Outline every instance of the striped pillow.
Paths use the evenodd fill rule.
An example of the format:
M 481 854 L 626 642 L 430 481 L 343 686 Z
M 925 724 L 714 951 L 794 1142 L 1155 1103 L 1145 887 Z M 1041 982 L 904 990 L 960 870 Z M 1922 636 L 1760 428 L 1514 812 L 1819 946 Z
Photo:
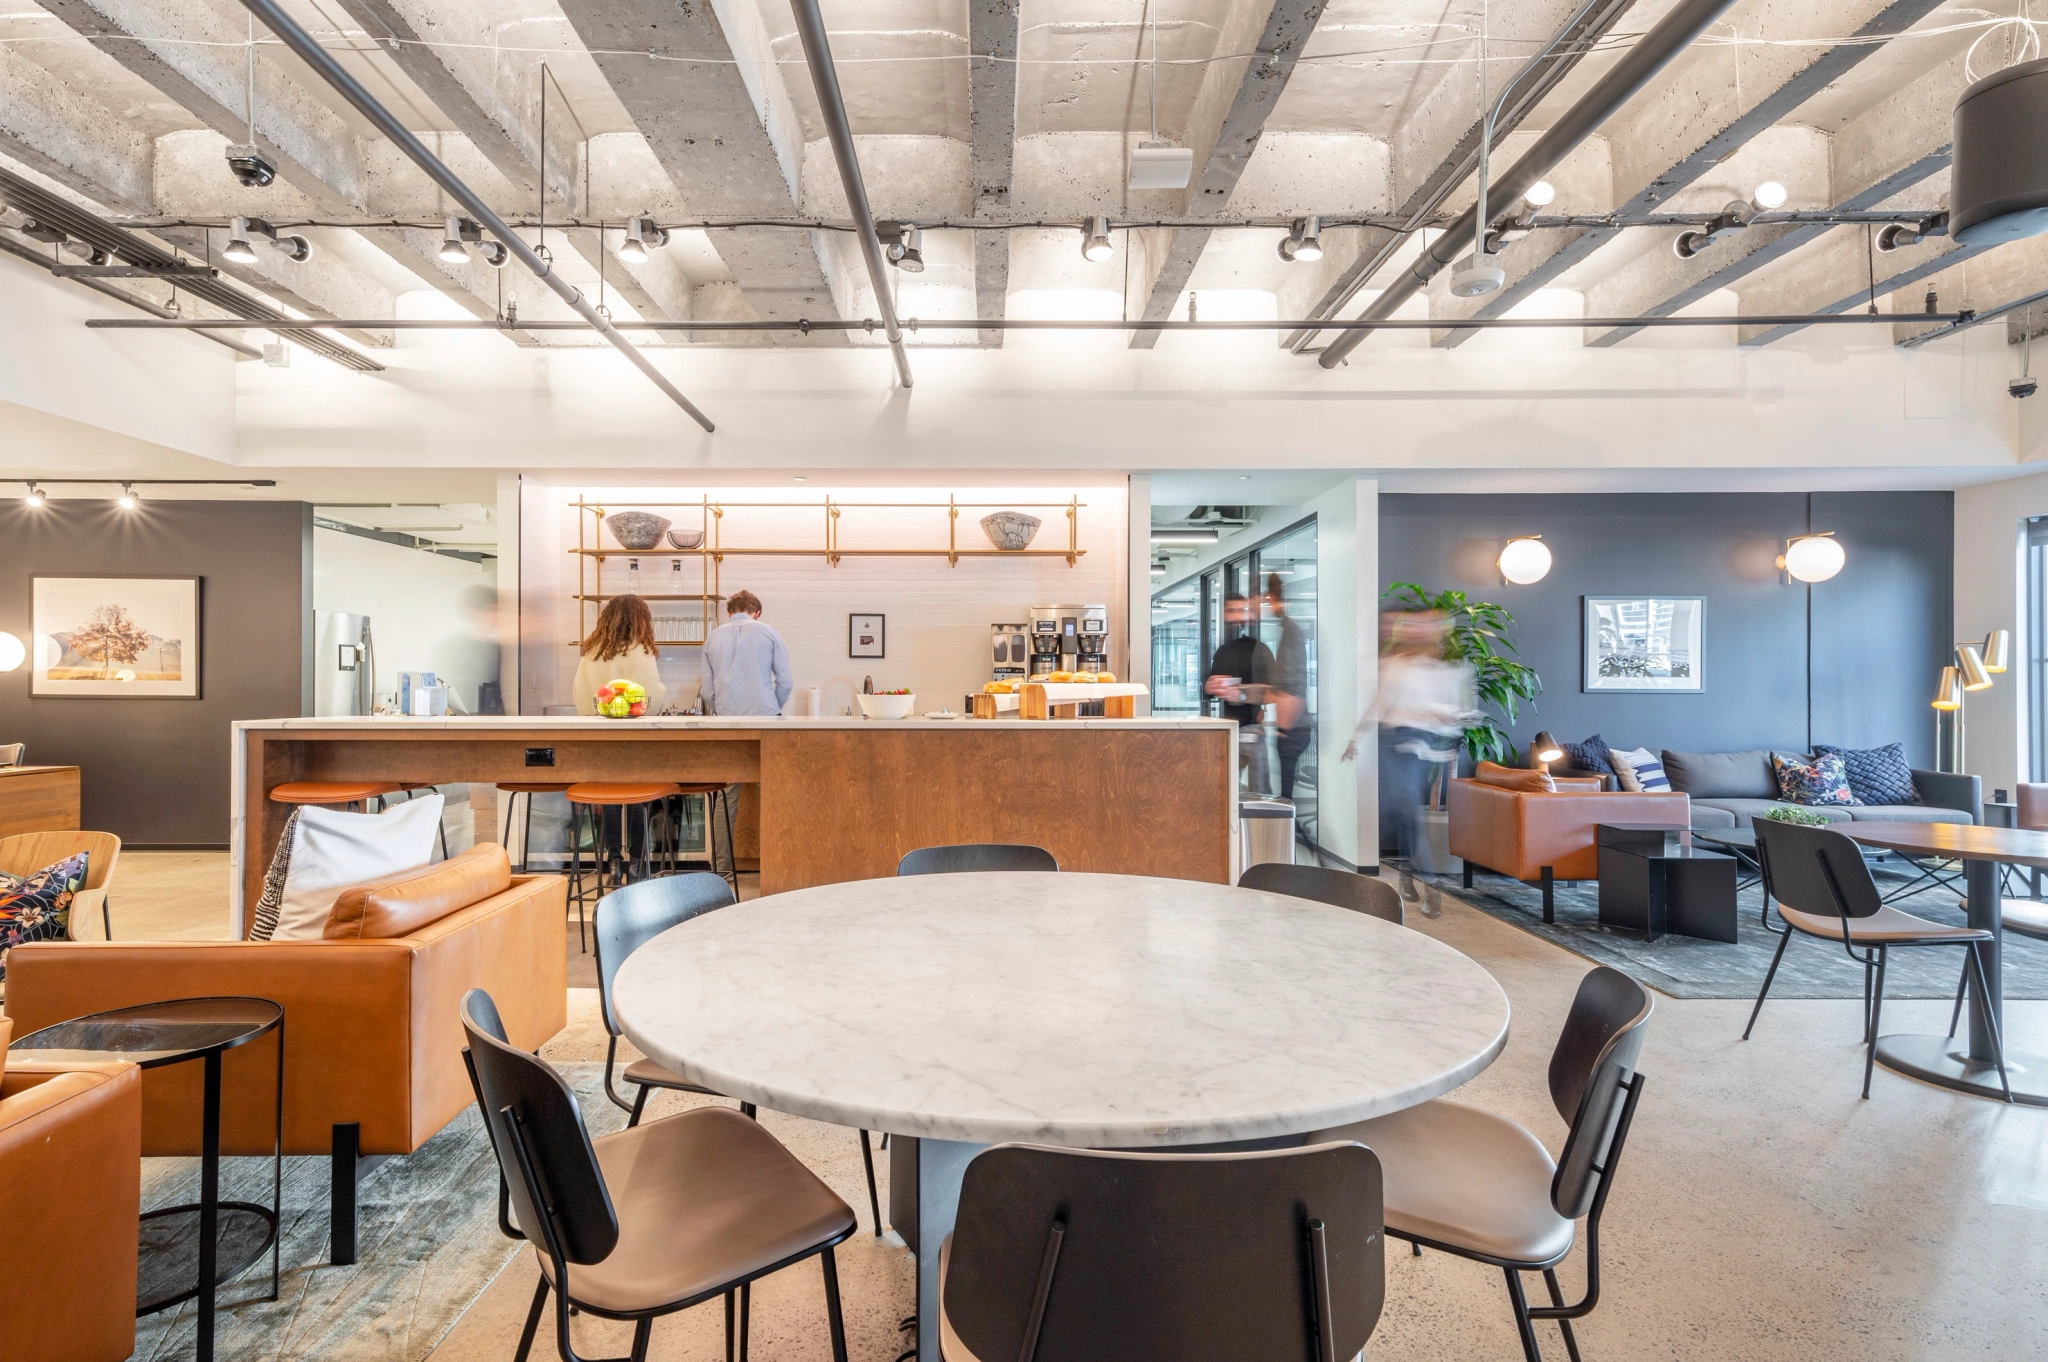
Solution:
M 1609 751 L 1617 773 L 1625 787 L 1638 792 L 1653 793 L 1668 793 L 1673 788 L 1659 756 L 1646 748 L 1626 751 Z

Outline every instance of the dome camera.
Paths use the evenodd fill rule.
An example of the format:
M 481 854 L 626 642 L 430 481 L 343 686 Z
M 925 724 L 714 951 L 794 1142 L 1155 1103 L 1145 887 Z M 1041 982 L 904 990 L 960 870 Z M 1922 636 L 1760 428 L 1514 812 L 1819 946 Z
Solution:
M 237 179 L 244 187 L 261 188 L 269 186 L 275 178 L 276 168 L 256 145 L 233 145 L 227 148 L 226 154 L 229 167 Z
M 2038 381 L 2029 376 L 2012 379 L 2009 383 L 2008 390 L 2010 395 L 2016 399 L 2024 399 L 2035 394 L 2038 387 Z

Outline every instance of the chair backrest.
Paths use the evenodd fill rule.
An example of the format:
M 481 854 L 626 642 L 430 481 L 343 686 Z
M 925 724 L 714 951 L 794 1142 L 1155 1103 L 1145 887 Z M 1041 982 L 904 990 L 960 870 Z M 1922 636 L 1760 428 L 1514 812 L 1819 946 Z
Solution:
M 719 874 L 702 871 L 643 880 L 602 896 L 594 909 L 593 946 L 603 1022 L 609 1034 L 616 1036 L 622 1032 L 613 1010 L 612 993 L 617 972 L 630 955 L 649 940 L 672 927 L 704 913 L 732 905 L 735 901 L 728 882 Z
M 509 1044 L 495 1004 L 485 990 L 471 989 L 460 1002 L 461 1021 L 469 1042 L 465 1055 L 474 1088 L 520 1229 L 540 1247 L 570 1263 L 589 1264 L 604 1261 L 618 1244 L 619 1224 L 575 1097 L 554 1069 L 539 1058 Z M 527 1179 L 527 1168 L 539 1184 L 539 1202 Z M 552 1207 L 553 1215 L 546 1214 L 541 1203 Z
M 2048 830 L 2048 783 L 2022 783 L 2017 786 L 2016 824 L 2019 828 L 2029 830 Z
M 1559 1215 L 1575 1220 L 1587 1214 L 1611 1164 L 1612 1148 L 1625 1099 L 1624 1083 L 1633 1076 L 1653 1004 L 1649 991 L 1625 973 L 1603 966 L 1590 971 L 1582 980 L 1552 1056 L 1547 1077 L 1554 1106 L 1570 1127 L 1552 1185 L 1552 1203 Z
M 85 889 L 102 889 L 108 884 L 119 857 L 121 842 L 117 835 L 105 832 L 73 830 L 61 830 L 20 834 L 0 839 L 0 870 L 17 875 L 28 874 L 83 851 L 88 855 Z
M 1853 918 L 1867 917 L 1879 911 L 1882 898 L 1855 841 L 1831 829 L 1787 823 L 1761 818 L 1753 820 L 1766 895 L 1778 903 L 1806 913 Z
M 25 744 L 19 743 L 0 744 L 0 767 L 11 767 L 23 765 L 25 758 Z
M 1376 1325 L 1384 1299 L 1383 1187 L 1379 1158 L 1359 1143 L 1343 1142 L 1259 1153 L 1213 1154 L 1118 1153 L 1010 1144 L 994 1146 L 975 1157 L 964 1174 L 944 1288 L 945 1314 L 966 1349 L 978 1358 L 1094 1362 L 1170 1357 L 1180 1362 L 1239 1362 L 1246 1358 L 1347 1362 L 1363 1348 Z
M 1378 878 L 1319 866 L 1268 862 L 1250 866 L 1240 875 L 1239 887 L 1315 901 L 1372 915 L 1397 924 L 1404 924 L 1404 907 L 1396 888 Z
M 911 851 L 901 858 L 897 872 L 898 876 L 942 873 L 1020 871 L 1039 872 L 1056 872 L 1059 866 L 1052 854 L 1035 846 L 1007 844 L 963 844 L 922 848 Z

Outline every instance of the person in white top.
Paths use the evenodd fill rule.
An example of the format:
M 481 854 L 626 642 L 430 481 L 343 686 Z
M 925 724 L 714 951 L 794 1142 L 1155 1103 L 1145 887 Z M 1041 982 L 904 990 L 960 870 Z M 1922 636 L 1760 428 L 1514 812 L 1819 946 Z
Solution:
M 650 609 L 639 596 L 623 595 L 604 603 L 592 632 L 584 640 L 572 690 L 578 715 L 596 717 L 596 690 L 612 681 L 623 679 L 638 683 L 647 691 L 646 715 L 660 715 L 666 704 L 667 690 L 660 677 Z
M 701 698 L 705 714 L 728 716 L 775 716 L 781 713 L 794 688 L 787 647 L 777 631 L 759 620 L 763 605 L 753 593 L 743 590 L 734 593 L 727 602 L 728 622 L 711 633 L 704 646 Z

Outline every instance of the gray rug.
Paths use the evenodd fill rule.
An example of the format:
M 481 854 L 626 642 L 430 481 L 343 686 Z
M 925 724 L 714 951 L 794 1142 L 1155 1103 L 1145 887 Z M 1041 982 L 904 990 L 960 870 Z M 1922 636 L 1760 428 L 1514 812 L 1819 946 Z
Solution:
M 1564 882 L 1555 885 L 1555 925 L 1542 922 L 1540 889 L 1507 878 L 1480 873 L 1472 890 L 1463 889 L 1456 875 L 1433 878 L 1443 892 L 1589 960 L 1615 968 L 1668 995 L 1688 999 L 1753 999 L 1766 975 L 1779 938 L 1759 925 L 1760 886 L 1747 887 L 1738 894 L 1738 943 L 1729 944 L 1666 934 L 1654 943 L 1634 932 L 1598 924 L 1596 882 Z M 1841 999 L 1862 997 L 1863 973 L 1839 944 L 1795 935 L 1772 984 L 1772 999 Z M 1885 992 L 1890 999 L 1953 998 L 1963 966 L 1960 947 L 1920 947 L 1891 952 Z M 2048 1000 L 2048 944 L 2008 933 L 2003 937 L 2003 993 L 2007 999 Z M 1961 926 L 1965 921 L 1956 890 L 1922 889 L 1893 905 L 1934 922 Z M 1881 893 L 1905 887 L 1914 876 L 1873 867 Z
M 320 1156 L 284 1160 L 280 1296 L 269 1302 L 270 1254 L 221 1289 L 216 1324 L 216 1356 L 223 1362 L 416 1362 L 426 1356 L 512 1259 L 520 1246 L 502 1236 L 496 1223 L 497 1167 L 473 1104 L 412 1155 L 386 1163 L 366 1177 L 360 1191 L 357 1265 L 329 1265 L 329 1160 Z M 190 1358 L 195 1348 L 196 1305 L 189 1303 L 137 1321 L 136 1362 Z M 199 1161 L 195 1158 L 144 1160 L 143 1208 L 198 1200 Z M 601 1094 L 601 1064 L 557 1065 L 570 1083 L 594 1135 L 623 1127 L 625 1115 Z M 270 1159 L 223 1159 L 223 1198 L 271 1204 Z

